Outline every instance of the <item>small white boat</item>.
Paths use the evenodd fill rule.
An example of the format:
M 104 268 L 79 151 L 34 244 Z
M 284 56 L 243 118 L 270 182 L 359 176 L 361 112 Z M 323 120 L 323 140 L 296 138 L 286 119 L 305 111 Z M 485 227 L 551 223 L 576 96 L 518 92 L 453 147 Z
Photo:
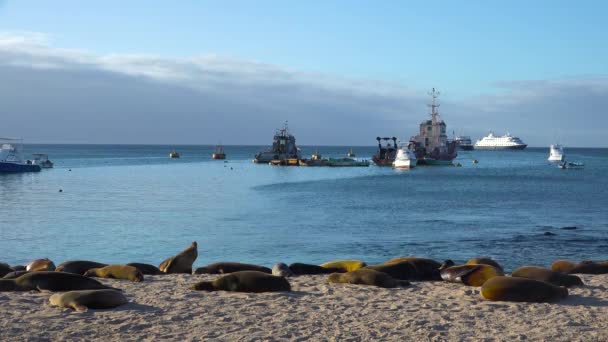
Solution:
M 583 169 L 584 167 L 584 163 L 580 162 L 571 162 L 563 161 L 557 166 L 561 169 Z
M 42 168 L 52 168 L 54 167 L 54 163 L 48 159 L 48 155 L 44 154 L 36 153 L 37 154 L 33 154 L 34 159 L 30 162 L 34 165 L 38 165 Z
M 548 161 L 553 162 L 561 162 L 565 160 L 565 156 L 563 151 L 563 147 L 561 145 L 557 144 L 553 145 L 554 144 L 550 145 L 550 153 L 548 159 Z
M 397 153 L 395 159 L 393 163 L 393 168 L 398 169 L 407 169 L 414 168 L 417 164 L 417 160 L 414 152 L 406 147 L 402 147 L 397 150 Z

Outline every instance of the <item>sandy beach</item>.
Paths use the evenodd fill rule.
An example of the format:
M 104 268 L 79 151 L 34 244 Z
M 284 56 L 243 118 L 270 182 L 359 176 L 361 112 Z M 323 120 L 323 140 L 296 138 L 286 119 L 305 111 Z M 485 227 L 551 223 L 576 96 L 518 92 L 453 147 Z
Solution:
M 224 292 L 196 292 L 187 288 L 196 281 L 213 279 L 218 276 L 200 275 L 166 275 L 162 276 L 146 276 L 144 283 L 134 283 L 122 280 L 100 279 L 103 283 L 123 289 L 130 303 L 112 310 L 91 310 L 81 313 L 49 306 L 48 301 L 50 293 L 26 292 L 0 292 L 0 323 L 3 341 L 44 340 L 74 340 L 137 341 L 172 340 L 187 341 L 210 340 L 240 341 L 263 340 L 315 340 L 341 341 L 380 340 L 401 341 L 405 339 L 422 341 L 463 340 L 496 341 L 500 340 L 603 341 L 608 340 L 608 275 L 581 275 L 586 286 L 571 288 L 569 299 L 553 304 L 491 302 L 480 298 L 479 289 L 446 282 L 415 282 L 410 287 L 393 289 L 341 284 L 328 284 L 325 276 L 302 276 L 289 279 L 294 292 L 281 293 L 248 294 Z

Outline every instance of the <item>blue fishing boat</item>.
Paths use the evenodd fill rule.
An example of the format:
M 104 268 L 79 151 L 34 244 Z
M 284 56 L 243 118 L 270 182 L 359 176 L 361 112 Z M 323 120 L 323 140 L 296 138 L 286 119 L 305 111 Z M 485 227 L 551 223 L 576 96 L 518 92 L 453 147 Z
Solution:
M 30 161 L 24 161 L 21 156 L 22 144 L 21 139 L 0 138 L 0 173 L 13 173 L 36 172 L 41 172 L 41 166 L 34 164 Z

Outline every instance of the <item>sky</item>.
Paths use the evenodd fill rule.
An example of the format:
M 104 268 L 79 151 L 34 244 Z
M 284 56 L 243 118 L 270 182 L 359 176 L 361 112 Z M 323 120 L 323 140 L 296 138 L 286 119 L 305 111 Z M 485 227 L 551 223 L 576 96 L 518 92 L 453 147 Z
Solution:
M 57 143 L 133 143 L 156 144 L 269 144 L 275 129 L 287 120 L 300 145 L 374 145 L 376 136 L 396 136 L 404 140 L 417 133 L 419 123 L 428 117 L 428 91 L 434 87 L 441 91 L 439 111 L 450 132 L 479 138 L 489 132 L 515 134 L 534 147 L 559 142 L 569 146 L 608 147 L 605 131 L 608 121 L 608 24 L 605 19 L 608 3 L 600 1 L 468 1 L 464 2 L 364 1 L 60 1 L 0 1 L 0 136 L 21 136 L 28 142 Z

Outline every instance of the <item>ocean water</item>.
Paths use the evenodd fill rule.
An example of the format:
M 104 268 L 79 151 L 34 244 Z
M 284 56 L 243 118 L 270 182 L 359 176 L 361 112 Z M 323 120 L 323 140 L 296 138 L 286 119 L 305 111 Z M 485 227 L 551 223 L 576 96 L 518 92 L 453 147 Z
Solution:
M 217 261 L 239 261 L 270 266 L 277 262 L 297 262 L 318 263 L 334 259 L 357 258 L 374 264 L 396 256 L 410 255 L 462 262 L 477 256 L 491 256 L 510 269 L 525 264 L 547 266 L 556 258 L 608 260 L 608 149 L 566 149 L 567 159 L 586 163 L 585 170 L 562 170 L 547 162 L 548 150 L 531 148 L 524 151 L 462 151 L 457 159 L 463 167 L 420 167 L 406 172 L 372 166 L 368 168 L 330 168 L 276 167 L 252 164 L 251 159 L 261 146 L 226 146 L 227 162 L 210 160 L 213 146 L 174 146 L 182 155 L 178 161 L 167 157 L 173 146 L 95 145 L 26 145 L 26 153 L 47 152 L 57 167 L 34 174 L 0 175 L 0 261 L 21 265 L 34 258 L 48 257 L 59 263 L 66 260 L 83 259 L 112 263 L 141 262 L 156 264 L 180 251 L 195 239 L 199 244 L 198 266 Z M 350 147 L 318 147 L 324 156 L 343 156 Z M 358 157 L 371 158 L 375 147 L 354 147 Z M 304 147 L 303 154 L 310 155 L 317 147 Z

